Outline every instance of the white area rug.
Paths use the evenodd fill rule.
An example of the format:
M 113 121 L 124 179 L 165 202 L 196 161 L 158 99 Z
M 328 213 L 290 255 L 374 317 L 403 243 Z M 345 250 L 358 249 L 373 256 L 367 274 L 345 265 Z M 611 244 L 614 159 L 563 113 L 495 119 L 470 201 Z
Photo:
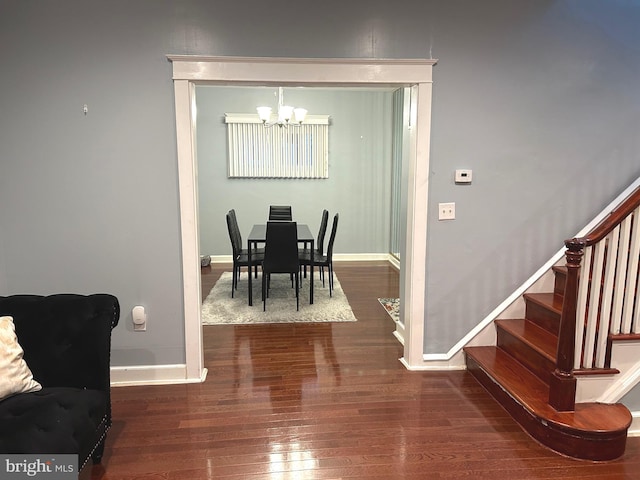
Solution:
M 300 309 L 296 312 L 295 288 L 291 287 L 289 275 L 272 274 L 270 292 L 266 305 L 266 312 L 263 311 L 261 283 L 261 276 L 252 279 L 253 295 L 253 306 L 248 306 L 247 285 L 247 273 L 243 272 L 238 283 L 238 288 L 231 299 L 231 290 L 232 272 L 224 272 L 202 304 L 202 324 L 207 325 L 230 324 L 253 324 L 311 322 L 351 322 L 356 320 L 354 315 L 337 277 L 334 275 L 333 297 L 329 297 L 328 278 L 325 278 L 325 285 L 324 289 L 317 270 L 314 279 L 314 304 L 309 305 L 309 279 L 301 276 L 300 301 Z

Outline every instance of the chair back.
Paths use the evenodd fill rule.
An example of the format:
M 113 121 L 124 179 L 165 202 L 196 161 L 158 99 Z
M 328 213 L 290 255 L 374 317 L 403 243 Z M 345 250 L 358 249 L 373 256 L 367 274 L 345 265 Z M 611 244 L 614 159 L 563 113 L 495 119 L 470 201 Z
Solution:
M 242 248 L 242 238 L 238 224 L 235 209 L 231 209 L 228 213 L 230 214 L 232 222 L 232 228 L 234 236 L 234 241 L 239 252 Z
M 269 221 L 292 221 L 292 206 L 281 206 L 271 205 L 269 209 Z
M 271 221 L 267 223 L 265 251 L 263 265 L 263 272 L 268 273 L 297 273 L 299 268 L 298 250 L 297 227 L 296 222 Z
M 231 211 L 226 214 L 226 218 L 228 230 L 234 258 L 235 258 L 240 254 L 241 246 L 241 240 L 238 240 L 239 232 L 236 233 L 236 228 L 234 225 L 234 217 Z
M 332 229 L 331 232 L 328 243 L 326 256 L 330 260 L 332 259 L 333 249 L 333 247 L 337 231 L 339 217 L 339 213 L 336 213 L 333 219 Z
M 326 231 L 328 224 L 328 219 L 329 213 L 325 208 L 322 213 L 322 216 L 319 230 L 316 243 L 316 250 L 322 255 L 324 252 L 324 242 Z

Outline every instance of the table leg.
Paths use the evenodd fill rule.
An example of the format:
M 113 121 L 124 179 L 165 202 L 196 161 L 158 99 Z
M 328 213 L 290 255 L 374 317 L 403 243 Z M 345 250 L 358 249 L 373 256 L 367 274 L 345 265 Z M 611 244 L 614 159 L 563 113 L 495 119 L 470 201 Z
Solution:
M 248 240 L 248 305 L 252 307 L 252 267 L 253 269 L 252 262 L 252 242 Z
M 310 256 L 310 304 L 314 303 L 313 299 L 314 287 L 314 253 L 315 245 L 314 247 L 314 242 L 313 240 L 309 243 L 311 243 Z

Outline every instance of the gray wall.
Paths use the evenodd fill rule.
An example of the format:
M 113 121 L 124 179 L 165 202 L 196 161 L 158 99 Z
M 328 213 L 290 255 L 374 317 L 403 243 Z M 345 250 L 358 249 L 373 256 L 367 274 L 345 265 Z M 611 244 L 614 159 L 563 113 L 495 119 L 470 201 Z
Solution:
M 631 2 L 565 1 L 543 2 L 516 2 L 488 14 L 487 6 L 502 2 L 454 2 L 471 8 L 459 11 L 461 24 L 474 17 L 478 20 L 465 31 L 452 26 L 453 10 L 441 11 L 434 26 L 434 56 L 441 59 L 435 69 L 431 177 L 429 199 L 432 206 L 428 230 L 427 297 L 425 348 L 428 353 L 447 351 L 470 325 L 476 323 L 564 245 L 562 240 L 572 236 L 640 174 L 640 140 L 636 130 L 640 119 L 640 9 Z M 456 201 L 456 222 L 437 222 L 434 210 L 438 202 Z M 452 172 L 461 166 L 474 169 L 474 183 L 469 186 L 455 186 Z
M 320 57 L 439 58 L 434 71 L 433 110 L 427 274 L 425 351 L 445 351 L 531 274 L 640 173 L 638 124 L 640 119 L 640 11 L 627 0 L 448 0 L 388 0 L 304 2 L 295 6 L 282 0 L 237 2 L 146 0 L 0 0 L 0 205 L 0 286 L 2 293 L 75 291 L 80 292 L 107 291 L 118 295 L 123 305 L 123 324 L 114 331 L 114 365 L 183 363 L 183 317 L 175 131 L 171 67 L 165 54 Z M 146 334 L 131 332 L 130 309 L 139 302 L 147 306 L 150 318 Z M 458 220 L 439 223 L 434 217 L 437 202 L 456 201 Z M 455 167 L 473 168 L 475 182 L 469 187 L 454 186 L 452 177 Z M 81 113 L 84 102 L 90 107 L 87 117 Z
M 310 114 L 329 114 L 329 179 L 244 179 L 227 177 L 227 128 L 224 122 L 224 113 L 254 113 L 257 105 L 277 106 L 277 100 L 273 94 L 277 89 L 269 88 L 201 86 L 196 88 L 197 119 L 198 196 L 199 204 L 200 250 L 202 254 L 220 255 L 232 253 L 224 215 L 231 208 L 235 209 L 243 235 L 247 235 L 252 224 L 266 222 L 269 204 L 292 205 L 295 221 L 309 224 L 314 235 L 319 225 L 322 209 L 328 209 L 332 218 L 335 213 L 340 213 L 339 231 L 334 248 L 335 253 L 388 253 L 390 236 L 391 102 L 392 98 L 389 90 L 366 91 L 358 90 L 308 88 L 284 90 L 285 103 L 307 108 Z

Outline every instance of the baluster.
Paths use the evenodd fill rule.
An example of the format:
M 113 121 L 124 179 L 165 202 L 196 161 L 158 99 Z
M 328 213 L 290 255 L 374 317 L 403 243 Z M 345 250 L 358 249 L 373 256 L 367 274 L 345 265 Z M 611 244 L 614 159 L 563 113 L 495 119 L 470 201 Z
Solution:
M 573 374 L 574 358 L 575 354 L 576 316 L 579 271 L 586 244 L 584 240 L 575 238 L 564 242 L 567 248 L 566 257 L 567 274 L 562 311 L 559 330 L 557 351 L 556 368 L 551 377 L 549 397 L 549 404 L 559 411 L 573 411 L 575 407 L 576 380 Z

